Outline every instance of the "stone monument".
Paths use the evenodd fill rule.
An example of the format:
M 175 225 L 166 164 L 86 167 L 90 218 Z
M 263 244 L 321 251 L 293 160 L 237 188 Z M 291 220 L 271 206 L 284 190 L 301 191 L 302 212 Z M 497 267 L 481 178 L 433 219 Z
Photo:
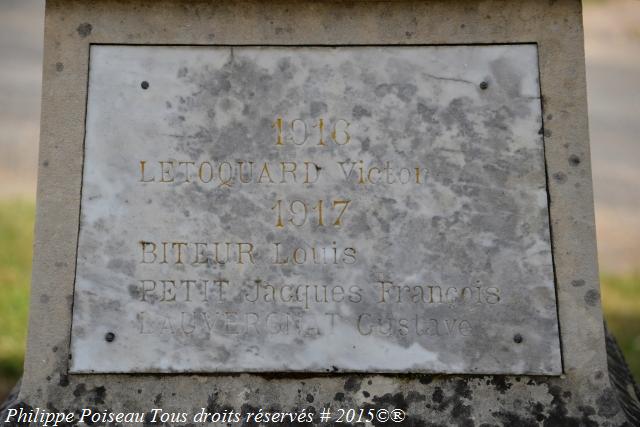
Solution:
M 48 0 L 47 5 L 37 222 L 29 338 L 24 380 L 15 401 L 3 411 L 3 421 L 16 422 L 21 414 L 39 423 L 46 412 L 67 414 L 64 422 L 183 424 L 221 421 L 249 425 L 355 423 L 418 425 L 625 425 L 629 416 L 610 383 L 599 299 L 588 140 L 581 11 L 579 1 L 379 1 L 177 2 Z M 330 407 L 331 417 L 318 418 Z

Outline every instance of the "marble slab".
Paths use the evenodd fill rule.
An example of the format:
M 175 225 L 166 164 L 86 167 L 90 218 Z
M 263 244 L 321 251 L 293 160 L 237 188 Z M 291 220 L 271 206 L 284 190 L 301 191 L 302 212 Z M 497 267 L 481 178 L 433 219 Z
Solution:
M 95 45 L 91 47 L 81 210 L 71 343 L 71 373 L 206 372 L 413 372 L 559 375 L 562 371 L 550 233 L 536 44 L 479 46 L 189 47 Z

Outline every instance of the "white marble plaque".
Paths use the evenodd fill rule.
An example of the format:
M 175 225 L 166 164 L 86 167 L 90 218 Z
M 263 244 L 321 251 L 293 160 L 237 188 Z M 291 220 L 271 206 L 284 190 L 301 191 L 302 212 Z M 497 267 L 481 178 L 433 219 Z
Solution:
M 214 47 L 92 46 L 91 50 L 80 224 L 72 329 L 71 372 L 191 372 L 342 371 L 537 374 L 562 373 L 549 222 L 536 45 L 497 45 L 493 46 Z

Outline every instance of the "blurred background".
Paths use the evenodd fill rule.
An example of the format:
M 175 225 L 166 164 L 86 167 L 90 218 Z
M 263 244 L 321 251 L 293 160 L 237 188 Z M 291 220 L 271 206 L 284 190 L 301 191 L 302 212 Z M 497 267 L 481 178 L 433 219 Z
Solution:
M 609 327 L 614 333 L 636 378 L 640 381 L 640 0 L 585 0 L 584 16 L 592 159 L 603 307 Z M 43 0 L 0 0 L 0 403 L 21 374 L 26 337 L 33 235 L 40 105 L 44 4 Z

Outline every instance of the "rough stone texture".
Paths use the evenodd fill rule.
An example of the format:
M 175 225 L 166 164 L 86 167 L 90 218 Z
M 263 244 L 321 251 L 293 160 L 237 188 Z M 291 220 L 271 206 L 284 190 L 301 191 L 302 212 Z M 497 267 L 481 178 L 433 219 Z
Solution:
M 167 410 L 197 411 L 202 407 L 217 409 L 233 407 L 237 410 L 262 406 L 273 408 L 342 407 L 406 407 L 410 418 L 406 425 L 629 425 L 608 379 L 598 283 L 586 107 L 583 38 L 579 0 L 538 1 L 312 2 L 199 3 L 116 1 L 99 2 L 54 0 L 47 3 L 42 124 L 35 252 L 28 351 L 18 405 L 74 410 L 84 406 L 114 410 L 145 410 L 160 405 Z M 451 44 L 512 43 L 538 43 L 552 235 L 564 374 L 559 377 L 392 375 L 175 375 L 162 378 L 156 375 L 69 375 L 69 347 L 79 214 L 89 43 L 220 44 Z M 572 155 L 581 159 L 577 167 L 568 167 Z M 57 62 L 65 65 L 62 72 L 55 71 Z M 573 281 L 584 281 L 584 286 L 571 286 Z
M 191 47 L 93 46 L 91 52 L 84 173 L 72 333 L 71 372 L 226 372 L 311 371 L 561 374 L 561 362 L 549 227 L 536 45 L 508 45 L 427 47 Z
M 629 422 L 633 425 L 640 425 L 640 389 L 633 376 L 624 358 L 624 356 L 615 338 L 607 328 L 605 324 L 607 354 L 608 360 L 609 375 L 612 385 L 616 391 L 620 405 L 625 413 Z

